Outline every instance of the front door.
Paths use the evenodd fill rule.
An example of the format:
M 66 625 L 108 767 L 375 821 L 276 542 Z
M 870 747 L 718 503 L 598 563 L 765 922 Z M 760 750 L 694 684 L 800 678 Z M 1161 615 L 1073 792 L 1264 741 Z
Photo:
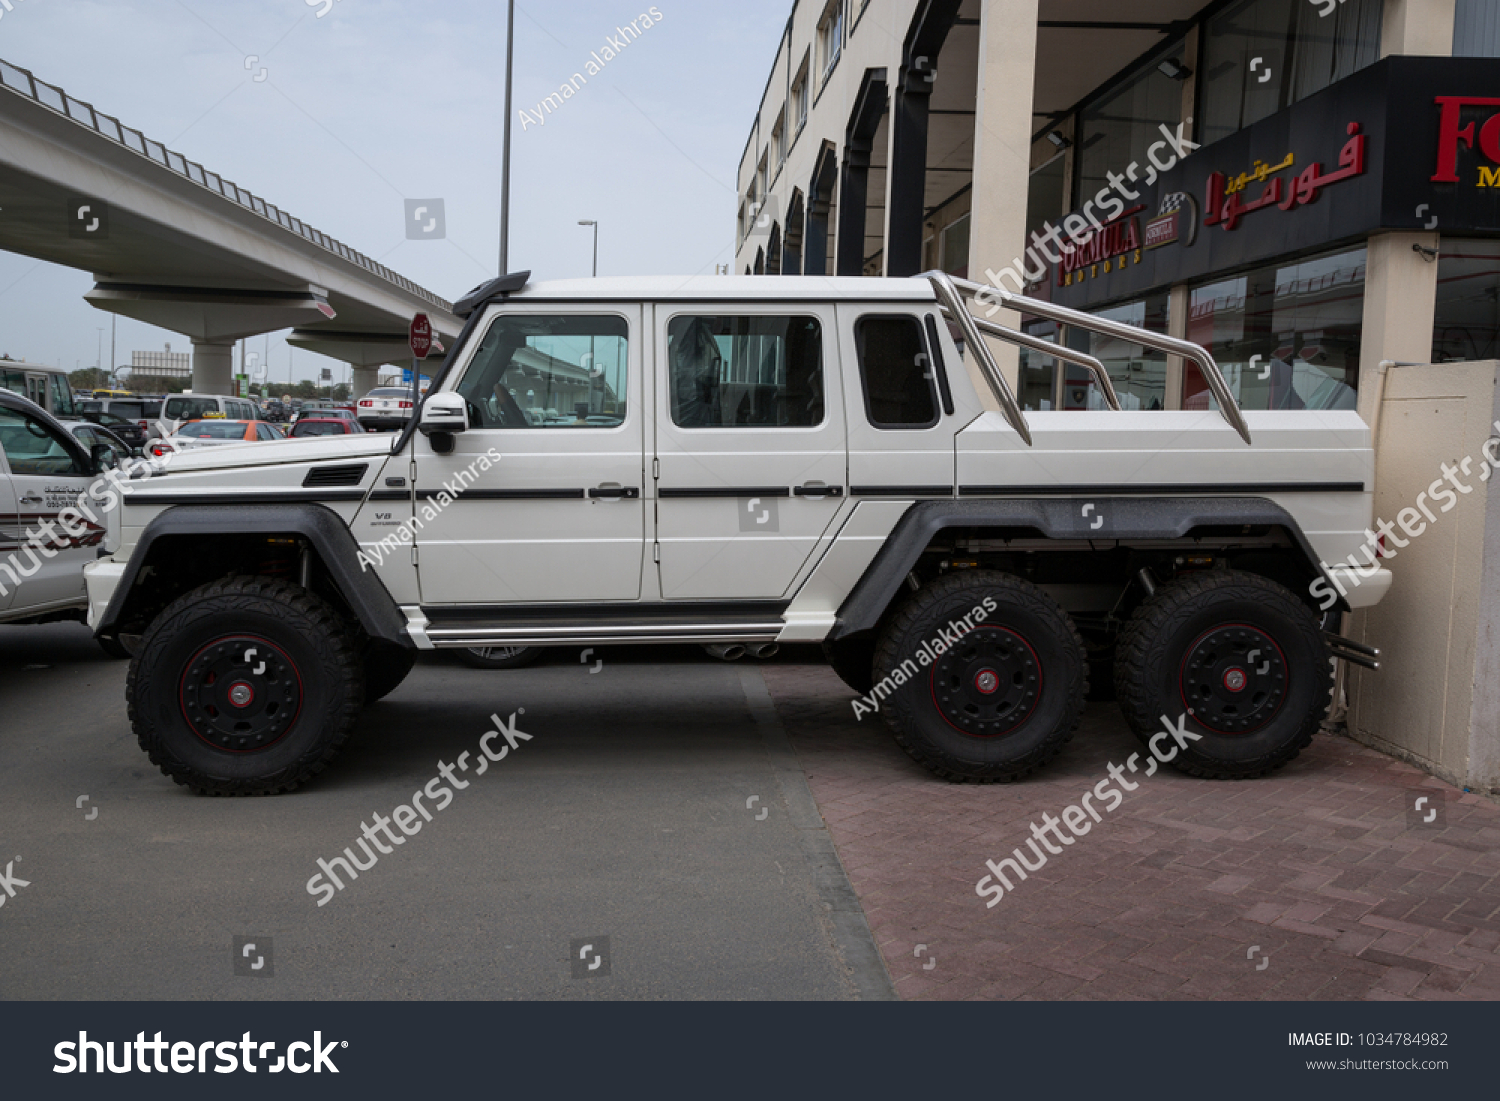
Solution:
M 457 435 L 452 453 L 440 455 L 421 434 L 415 436 L 417 569 L 423 605 L 601 602 L 639 599 L 645 539 L 644 410 L 641 399 L 641 311 L 639 305 L 535 306 L 519 303 L 495 308 L 475 352 L 443 388 L 465 396 L 471 428 Z
M 0 505 L 0 585 L 16 590 L 9 608 L 37 608 L 84 599 L 83 564 L 96 558 L 105 530 L 74 511 L 66 517 L 67 527 L 59 522 L 59 514 L 75 505 L 90 483 L 92 476 L 58 432 L 48 425 L 14 409 L 0 408 L 0 445 L 8 473 L 9 489 Z
M 808 303 L 727 308 L 722 304 L 656 306 L 655 452 L 659 463 L 657 518 L 661 591 L 666 600 L 783 599 L 846 499 L 846 434 L 833 307 Z

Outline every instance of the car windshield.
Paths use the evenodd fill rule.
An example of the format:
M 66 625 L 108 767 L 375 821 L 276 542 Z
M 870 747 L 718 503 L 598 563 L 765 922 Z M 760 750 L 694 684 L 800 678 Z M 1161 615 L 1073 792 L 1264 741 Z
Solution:
M 292 435 L 298 437 L 338 435 L 346 434 L 345 428 L 341 422 L 317 421 L 301 422 L 293 428 Z
M 170 398 L 165 404 L 165 417 L 170 420 L 188 420 L 200 418 L 207 414 L 220 412 L 217 400 L 210 398 L 178 398 Z
M 154 419 L 160 416 L 162 402 L 130 401 L 110 401 L 108 412 L 124 419 L 136 421 Z
M 223 440 L 244 440 L 246 436 L 246 421 L 208 421 L 194 423 L 183 426 L 177 434 L 189 438 Z

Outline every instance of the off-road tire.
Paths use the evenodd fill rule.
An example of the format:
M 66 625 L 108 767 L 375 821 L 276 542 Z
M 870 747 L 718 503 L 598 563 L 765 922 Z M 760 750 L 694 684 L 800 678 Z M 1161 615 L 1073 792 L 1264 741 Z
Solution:
M 522 647 L 480 647 L 459 649 L 454 652 L 459 661 L 474 668 L 485 669 L 512 669 L 525 667 L 533 663 L 541 657 L 545 647 L 526 646 Z
M 1205 571 L 1160 587 L 1122 629 L 1116 652 L 1115 689 L 1121 709 L 1134 734 L 1145 742 L 1171 722 L 1186 720 L 1186 731 L 1198 734 L 1169 763 L 1187 774 L 1212 779 L 1247 779 L 1268 774 L 1295 758 L 1311 741 L 1330 705 L 1334 681 L 1331 655 L 1313 612 L 1287 588 L 1258 575 L 1235 571 Z
M 874 685 L 872 674 L 876 642 L 874 636 L 862 635 L 852 638 L 823 642 L 822 648 L 828 663 L 839 678 L 850 688 L 860 695 L 867 695 Z
M 401 685 L 414 667 L 417 653 L 412 649 L 381 640 L 370 639 L 365 643 L 362 656 L 365 688 L 364 702 L 367 706 L 383 699 Z
M 1030 582 L 1002 572 L 971 570 L 928 584 L 907 598 L 879 635 L 872 674 L 877 689 L 909 659 L 919 668 L 879 704 L 901 747 L 924 768 L 951 782 L 987 783 L 1016 781 L 1040 768 L 1057 755 L 1076 730 L 1089 689 L 1084 644 L 1072 620 L 1050 596 Z M 942 631 L 979 605 L 987 616 L 925 667 L 918 656 L 926 642 L 934 652 Z
M 177 599 L 152 622 L 130 667 L 127 684 L 128 713 L 142 748 L 166 776 L 202 795 L 269 795 L 290 792 L 325 769 L 349 737 L 365 695 L 364 671 L 355 639 L 334 607 L 298 586 L 265 577 L 238 577 L 212 582 Z M 242 713 L 230 709 L 235 691 L 250 695 Z M 257 736 L 268 739 L 264 748 L 253 744 Z M 243 717 L 245 730 L 229 725 Z M 201 735 L 188 714 L 207 732 Z

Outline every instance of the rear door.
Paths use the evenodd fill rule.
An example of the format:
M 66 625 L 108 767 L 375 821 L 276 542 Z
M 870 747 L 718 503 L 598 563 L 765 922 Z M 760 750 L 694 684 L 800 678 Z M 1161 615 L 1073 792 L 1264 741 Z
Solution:
M 13 556 L 20 550 L 24 536 L 24 526 L 21 522 L 17 497 L 8 470 L 2 449 L 0 451 L 0 565 L 6 568 L 0 568 L 0 612 L 8 609 L 14 601 L 20 574 Z
M 83 564 L 95 558 L 105 533 L 103 527 L 83 519 L 72 521 L 67 529 L 55 524 L 61 511 L 75 505 L 92 478 L 59 431 L 21 412 L 0 407 L 0 449 L 4 453 L 16 506 L 3 514 L 5 534 L 0 543 L 16 548 L 1 558 L 24 578 L 11 607 L 38 607 L 84 599 Z M 0 583 L 10 584 L 10 577 L 0 571 Z M 32 545 L 26 546 L 28 534 L 38 533 Z M 51 534 L 40 525 L 52 521 Z
M 783 597 L 845 501 L 847 461 L 844 403 L 833 305 L 801 302 L 793 304 L 676 304 L 655 306 L 656 387 L 654 444 L 658 468 L 656 521 L 662 595 L 667 600 L 769 600 Z

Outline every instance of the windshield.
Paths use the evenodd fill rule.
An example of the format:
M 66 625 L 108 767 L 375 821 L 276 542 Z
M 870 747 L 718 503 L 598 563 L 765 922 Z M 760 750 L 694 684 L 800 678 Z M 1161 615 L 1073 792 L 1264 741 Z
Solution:
M 176 435 L 189 438 L 221 440 L 244 440 L 246 436 L 246 425 L 244 421 L 217 421 L 200 422 L 184 425 Z
M 346 430 L 343 424 L 339 422 L 319 421 L 299 422 L 292 430 L 292 436 L 299 437 L 338 435 L 346 435 Z
M 218 400 L 210 398 L 179 398 L 170 398 L 165 405 L 165 417 L 170 420 L 187 420 L 200 418 L 207 414 L 219 412 Z

